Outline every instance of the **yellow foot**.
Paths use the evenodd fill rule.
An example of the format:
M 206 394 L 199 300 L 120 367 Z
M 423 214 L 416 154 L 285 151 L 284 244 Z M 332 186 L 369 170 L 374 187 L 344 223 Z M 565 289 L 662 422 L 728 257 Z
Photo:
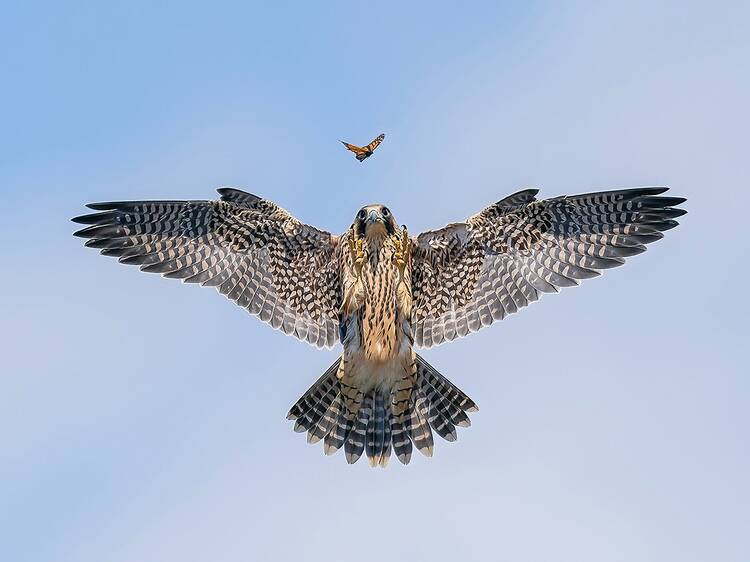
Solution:
M 359 277 L 365 260 L 364 241 L 362 238 L 358 238 L 354 232 L 349 239 L 349 247 L 351 254 L 357 277 Z
M 410 257 L 410 251 L 411 243 L 406 226 L 402 226 L 401 234 L 400 238 L 395 241 L 395 251 L 393 255 L 393 261 L 398 268 L 399 274 L 399 284 L 404 278 L 404 272 L 409 263 Z

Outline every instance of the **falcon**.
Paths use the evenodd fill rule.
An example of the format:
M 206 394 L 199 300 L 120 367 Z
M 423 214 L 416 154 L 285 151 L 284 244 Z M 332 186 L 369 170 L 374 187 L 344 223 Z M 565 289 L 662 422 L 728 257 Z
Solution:
M 428 348 L 471 334 L 522 309 L 545 293 L 555 293 L 624 263 L 678 224 L 675 219 L 686 212 L 678 207 L 686 199 L 662 195 L 668 188 L 647 187 L 536 200 L 538 190 L 528 189 L 510 195 L 464 221 L 412 237 L 385 205 L 367 205 L 358 211 L 349 229 L 338 236 L 305 224 L 269 200 L 232 188 L 219 189 L 219 200 L 106 202 L 87 205 L 96 212 L 72 219 L 87 226 L 74 234 L 87 239 L 85 245 L 145 271 L 214 288 L 272 327 L 320 348 L 342 343 L 342 353 L 292 407 L 288 415 L 297 432 L 306 432 L 309 443 L 322 442 L 326 455 L 343 448 L 347 462 L 355 463 L 364 453 L 372 466 L 386 466 L 392 453 L 406 465 L 414 448 L 432 457 L 435 433 L 449 442 L 457 439 L 457 427 L 468 427 L 477 404 L 417 354 L 413 348 Z

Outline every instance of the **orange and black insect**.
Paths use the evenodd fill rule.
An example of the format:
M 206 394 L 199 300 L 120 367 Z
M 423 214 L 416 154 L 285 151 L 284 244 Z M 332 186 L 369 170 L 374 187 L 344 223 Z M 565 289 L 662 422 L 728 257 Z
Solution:
M 385 134 L 381 134 L 367 145 L 363 147 L 361 147 L 342 141 L 341 141 L 347 149 L 353 152 L 357 160 L 361 162 L 372 155 L 375 150 L 385 138 Z

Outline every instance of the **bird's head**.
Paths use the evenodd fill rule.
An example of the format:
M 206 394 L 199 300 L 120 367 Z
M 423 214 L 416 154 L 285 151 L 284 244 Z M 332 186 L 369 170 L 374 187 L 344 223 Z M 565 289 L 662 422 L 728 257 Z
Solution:
M 388 208 L 382 205 L 375 204 L 366 206 L 359 210 L 354 221 L 353 226 L 358 236 L 364 236 L 368 238 L 374 238 L 393 235 L 398 229 L 397 222 Z

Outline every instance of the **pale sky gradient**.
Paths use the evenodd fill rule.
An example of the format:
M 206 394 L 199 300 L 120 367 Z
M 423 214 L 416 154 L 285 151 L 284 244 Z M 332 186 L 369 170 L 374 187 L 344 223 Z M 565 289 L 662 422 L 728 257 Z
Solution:
M 0 185 L 2 190 L 0 432 L 0 561 L 122 562 L 296 560 L 473 560 L 611 562 L 743 562 L 750 559 L 748 320 L 746 219 L 750 202 L 748 2 L 475 2 L 471 3 L 243 2 L 218 5 L 180 1 L 111 3 L 13 2 L 0 17 Z M 279 334 L 211 291 L 144 274 L 83 248 L 70 221 L 87 202 L 112 199 L 211 198 L 221 185 L 233 185 L 272 199 L 309 223 L 340 233 L 363 203 L 384 202 L 413 233 L 457 220 L 522 187 L 537 186 L 544 196 L 643 185 L 668 185 L 688 200 L 682 225 L 626 266 L 535 305 L 471 337 L 425 352 L 426 357 L 482 407 L 454 444 L 438 441 L 434 457 L 376 471 L 308 445 L 284 418 L 288 408 L 336 357 Z M 388 136 L 375 157 L 360 165 L 337 141 L 365 142 L 382 131 Z

